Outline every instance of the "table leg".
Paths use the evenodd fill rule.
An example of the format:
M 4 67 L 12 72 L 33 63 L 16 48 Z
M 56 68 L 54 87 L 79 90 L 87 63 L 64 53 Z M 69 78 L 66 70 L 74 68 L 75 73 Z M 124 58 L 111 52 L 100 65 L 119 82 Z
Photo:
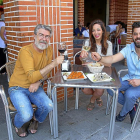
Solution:
M 118 101 L 118 89 L 115 91 L 113 89 L 112 90 L 114 94 L 113 94 L 113 102 L 112 101 L 111 118 L 110 118 L 110 128 L 109 128 L 109 136 L 108 136 L 108 140 L 113 140 L 113 134 L 114 134 L 114 126 L 115 126 L 116 110 L 117 109 L 117 101 Z M 116 92 L 116 93 L 115 93 Z
M 53 126 L 54 132 L 54 138 L 57 138 L 58 136 L 58 118 L 57 113 L 58 115 L 57 110 L 57 94 L 56 87 L 54 86 L 52 91 L 53 103 L 53 122 L 54 128 Z
M 75 105 L 75 109 L 78 109 L 78 105 L 79 97 L 79 88 L 76 88 L 76 94 Z
M 67 111 L 67 87 L 64 87 L 64 99 L 65 111 Z

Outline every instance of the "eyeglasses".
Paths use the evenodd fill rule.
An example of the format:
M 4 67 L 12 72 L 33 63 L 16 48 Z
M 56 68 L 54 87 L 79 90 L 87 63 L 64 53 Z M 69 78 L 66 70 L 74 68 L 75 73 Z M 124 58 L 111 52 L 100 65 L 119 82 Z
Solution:
M 44 34 L 40 33 L 38 35 L 42 40 L 45 36 L 45 39 L 50 39 L 50 35 L 46 35 L 46 37 Z

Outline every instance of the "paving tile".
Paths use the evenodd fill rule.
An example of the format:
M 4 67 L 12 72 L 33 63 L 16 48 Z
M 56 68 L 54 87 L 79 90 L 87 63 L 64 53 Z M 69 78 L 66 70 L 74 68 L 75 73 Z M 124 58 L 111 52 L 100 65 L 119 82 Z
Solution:
M 71 128 L 78 132 L 83 136 L 86 137 L 90 135 L 99 129 L 100 129 L 100 126 L 96 124 L 91 121 L 85 120 L 81 120 L 83 121 L 79 121 L 79 122 L 74 124 L 70 127 L 73 127 Z
M 59 139 L 62 140 L 84 140 L 87 138 L 85 136 L 81 135 L 82 134 L 74 130 L 72 126 L 70 125 L 69 127 L 65 125 L 64 125 L 60 127 L 59 130 Z
M 135 129 L 133 133 L 130 132 L 123 140 L 139 140 L 140 138 L 140 129 Z
M 0 138 L 1 136 L 0 140 L 1 138 L 4 139 L 8 138 L 7 123 L 6 125 L 6 123 L 2 123 L 1 125 L 0 123 Z

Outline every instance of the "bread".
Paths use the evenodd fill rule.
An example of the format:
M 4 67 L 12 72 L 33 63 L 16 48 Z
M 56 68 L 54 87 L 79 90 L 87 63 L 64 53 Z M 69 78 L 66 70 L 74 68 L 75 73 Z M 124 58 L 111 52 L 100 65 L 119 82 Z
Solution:
M 97 62 L 98 63 L 92 64 L 88 64 L 92 67 L 98 67 L 103 66 L 101 64 Z

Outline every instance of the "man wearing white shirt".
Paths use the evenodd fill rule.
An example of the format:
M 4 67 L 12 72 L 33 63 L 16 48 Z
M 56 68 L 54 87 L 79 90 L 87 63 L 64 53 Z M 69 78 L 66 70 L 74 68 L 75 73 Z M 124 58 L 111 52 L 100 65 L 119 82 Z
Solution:
M 82 34 L 83 37 L 89 37 L 89 29 L 90 23 L 87 23 L 86 28 L 87 29 L 83 31 Z

